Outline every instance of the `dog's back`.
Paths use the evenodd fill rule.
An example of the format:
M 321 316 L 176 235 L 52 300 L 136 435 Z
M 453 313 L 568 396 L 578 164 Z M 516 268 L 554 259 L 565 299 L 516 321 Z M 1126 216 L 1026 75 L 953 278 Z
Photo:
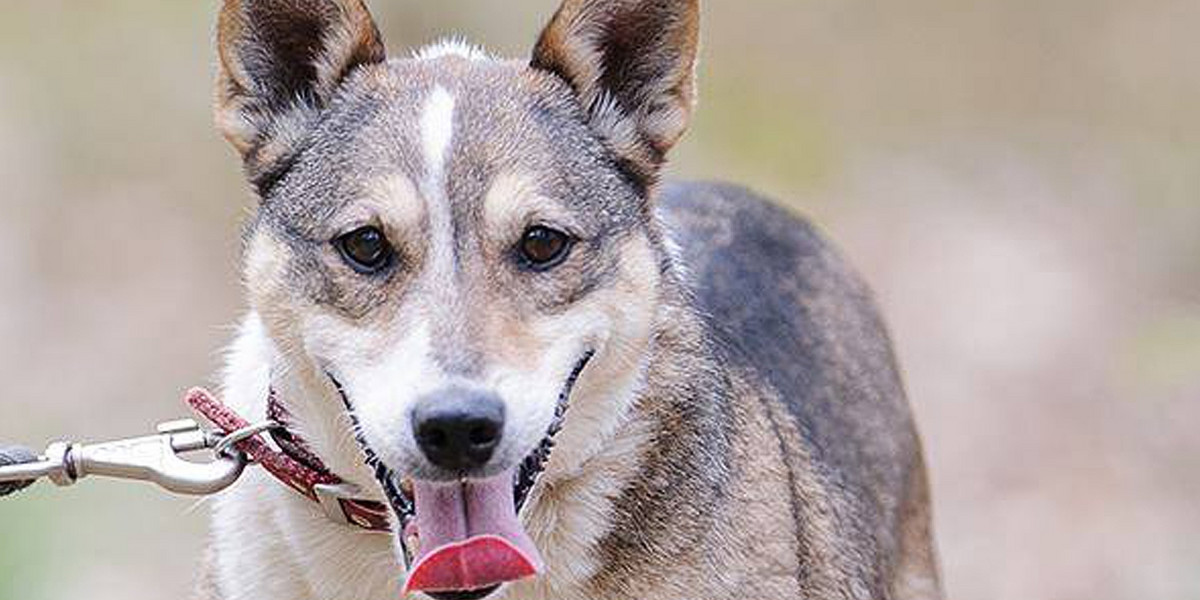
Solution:
M 920 446 L 886 330 L 867 287 L 832 247 L 810 224 L 741 187 L 718 184 L 673 184 L 663 189 L 659 211 L 674 241 L 680 246 L 679 261 L 689 274 L 696 307 L 705 319 L 720 360 L 771 393 L 769 413 L 791 422 L 789 427 L 777 421 L 772 428 L 787 459 L 794 488 L 807 484 L 795 470 L 802 466 L 822 497 L 836 491 L 837 526 L 854 529 L 853 545 L 834 551 L 859 553 L 853 563 L 866 581 L 877 580 L 871 597 L 924 598 L 938 597 L 937 568 L 933 554 L 926 478 Z M 793 506 L 794 516 L 802 520 L 806 506 Z M 792 503 L 803 503 L 801 490 L 793 495 Z

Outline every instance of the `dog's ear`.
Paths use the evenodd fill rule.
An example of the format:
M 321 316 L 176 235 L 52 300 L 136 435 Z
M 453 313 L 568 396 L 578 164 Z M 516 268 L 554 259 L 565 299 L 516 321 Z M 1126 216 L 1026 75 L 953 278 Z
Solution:
M 532 60 L 533 67 L 555 73 L 571 84 L 588 114 L 593 129 L 644 184 L 652 185 L 669 149 L 677 142 L 687 128 L 695 96 L 695 71 L 699 22 L 698 0 L 565 0 L 539 39 Z
M 216 93 L 216 118 L 219 129 L 242 155 L 252 182 L 262 188 L 262 182 L 292 151 L 343 80 L 358 67 L 386 60 L 382 39 L 363 0 L 224 0 L 218 27 L 219 70 Z

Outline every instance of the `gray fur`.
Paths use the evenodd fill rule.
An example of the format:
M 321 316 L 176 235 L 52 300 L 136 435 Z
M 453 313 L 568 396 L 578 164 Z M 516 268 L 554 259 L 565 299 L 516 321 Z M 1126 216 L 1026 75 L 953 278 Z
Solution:
M 595 598 L 741 598 L 940 599 L 929 525 L 922 456 L 884 327 L 863 283 L 812 226 L 739 187 L 710 184 L 671 184 L 658 200 L 667 235 L 681 244 L 680 264 L 668 263 L 664 302 L 671 306 L 661 328 L 638 418 L 655 423 L 655 442 L 616 506 L 614 531 L 601 545 L 606 565 L 591 584 Z M 759 548 L 781 544 L 790 547 L 789 555 L 762 557 Z M 746 526 L 756 516 L 772 524 L 769 528 Z
M 906 529 L 928 530 L 928 515 L 912 516 L 911 500 L 926 495 L 920 446 L 886 332 L 867 287 L 814 227 L 743 188 L 720 184 L 677 184 L 667 186 L 660 199 L 661 213 L 671 235 L 681 247 L 682 265 L 691 277 L 694 306 L 703 321 L 712 356 L 732 373 L 763 389 L 758 393 L 785 409 L 778 416 L 789 419 L 800 436 L 790 438 L 775 427 L 780 443 L 802 445 L 805 456 L 791 456 L 791 460 L 806 460 L 821 494 L 837 495 L 839 508 L 834 523 L 845 540 L 811 540 L 815 543 L 843 546 L 854 556 L 840 576 L 854 578 L 870 598 L 895 597 L 905 551 L 929 553 L 925 574 L 936 582 L 930 538 L 922 539 L 923 549 L 906 548 Z M 798 532 L 808 526 L 810 507 L 797 491 L 791 499 L 792 521 Z M 749 398 L 731 398 L 739 410 L 759 410 Z M 792 486 L 805 485 L 793 472 Z M 814 575 L 798 574 L 801 585 Z

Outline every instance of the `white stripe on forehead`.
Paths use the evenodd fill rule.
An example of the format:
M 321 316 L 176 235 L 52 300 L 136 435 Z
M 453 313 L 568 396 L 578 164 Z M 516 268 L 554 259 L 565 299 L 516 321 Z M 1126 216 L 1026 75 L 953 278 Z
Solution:
M 420 121 L 420 129 L 425 167 L 425 177 L 421 190 L 426 204 L 430 231 L 431 262 L 429 266 L 435 277 L 448 274 L 453 267 L 453 225 L 446 183 L 446 165 L 454 131 L 455 98 L 441 86 L 435 86 L 425 101 Z
M 421 118 L 421 129 L 426 166 L 431 174 L 436 170 L 440 175 L 446 154 L 453 136 L 453 121 L 455 106 L 455 99 L 442 86 L 436 86 L 426 100 Z

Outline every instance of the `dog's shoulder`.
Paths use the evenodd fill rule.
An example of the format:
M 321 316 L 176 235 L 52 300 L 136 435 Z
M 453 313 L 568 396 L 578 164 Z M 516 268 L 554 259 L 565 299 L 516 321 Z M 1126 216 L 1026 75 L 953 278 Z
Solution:
M 723 184 L 671 184 L 663 187 L 658 210 L 674 243 L 698 312 L 704 318 L 720 360 L 751 377 L 792 421 L 816 466 L 862 502 L 857 511 L 867 528 L 877 531 L 892 531 L 912 474 L 921 467 L 919 446 L 887 332 L 868 287 L 832 244 L 808 221 L 744 188 Z

